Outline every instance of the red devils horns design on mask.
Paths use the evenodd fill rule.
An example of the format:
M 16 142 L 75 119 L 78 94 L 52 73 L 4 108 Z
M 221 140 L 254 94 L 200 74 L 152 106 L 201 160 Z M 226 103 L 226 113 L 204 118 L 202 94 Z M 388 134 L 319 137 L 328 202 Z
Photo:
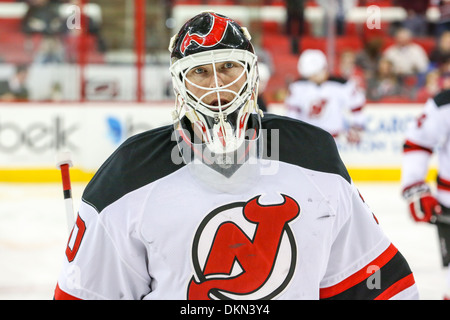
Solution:
M 219 14 L 211 12 L 202 12 L 185 23 L 179 32 L 174 43 L 171 58 L 180 59 L 186 56 L 200 52 L 219 49 L 238 49 L 247 50 L 254 53 L 253 47 L 243 30 L 234 20 Z
M 229 22 L 231 20 L 227 18 L 218 16 L 213 13 L 209 13 L 213 18 L 213 22 L 210 31 L 206 35 L 192 34 L 189 32 L 186 33 L 181 43 L 180 50 L 184 55 L 186 48 L 190 46 L 192 41 L 196 42 L 199 45 L 205 47 L 211 47 L 218 44 L 222 40 Z

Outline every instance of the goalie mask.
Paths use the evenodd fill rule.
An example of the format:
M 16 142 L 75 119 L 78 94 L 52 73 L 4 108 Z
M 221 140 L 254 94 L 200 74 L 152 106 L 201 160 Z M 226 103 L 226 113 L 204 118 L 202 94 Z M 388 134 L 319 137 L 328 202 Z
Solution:
M 250 156 L 258 153 L 257 143 L 260 129 L 260 112 L 257 105 L 258 81 L 257 59 L 247 30 L 229 18 L 213 12 L 204 12 L 187 21 L 176 36 L 172 37 L 169 49 L 171 53 L 171 74 L 176 100 L 176 108 L 173 113 L 175 130 L 184 162 L 189 163 L 196 158 L 229 178 Z

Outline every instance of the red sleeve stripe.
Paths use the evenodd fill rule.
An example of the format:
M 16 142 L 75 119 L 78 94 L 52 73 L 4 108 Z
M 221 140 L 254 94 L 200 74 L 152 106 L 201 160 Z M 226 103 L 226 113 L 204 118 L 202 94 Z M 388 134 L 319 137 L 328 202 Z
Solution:
M 417 182 L 416 182 L 412 184 L 405 186 L 402 190 L 402 194 L 407 190 L 416 186 L 423 185 L 425 184 L 425 181 L 419 181 Z
M 363 107 L 364 106 L 358 106 L 360 107 L 356 107 L 352 109 L 351 108 L 351 112 L 355 113 L 358 112 L 362 111 Z
M 437 187 L 439 190 L 450 191 L 450 180 L 447 180 L 442 178 L 438 176 L 437 179 Z
M 397 294 L 415 284 L 415 280 L 413 275 L 412 273 L 396 282 L 384 291 L 378 296 L 374 299 L 377 300 L 387 300 L 391 298 Z
M 69 294 L 65 292 L 60 289 L 58 283 L 56 286 L 54 297 L 55 300 L 82 300 Z
M 392 243 L 383 253 L 374 260 L 358 271 L 352 275 L 337 284 L 330 287 L 322 288 L 320 290 L 320 299 L 326 299 L 337 295 L 351 288 L 365 280 L 371 276 L 372 274 L 367 271 L 370 266 L 376 266 L 380 268 L 380 269 L 387 263 L 396 255 L 398 251 L 396 247 Z
M 415 151 L 421 151 L 426 152 L 432 154 L 433 152 L 433 150 L 429 148 L 416 144 L 408 140 L 407 139 L 403 146 L 403 152 L 405 153 Z

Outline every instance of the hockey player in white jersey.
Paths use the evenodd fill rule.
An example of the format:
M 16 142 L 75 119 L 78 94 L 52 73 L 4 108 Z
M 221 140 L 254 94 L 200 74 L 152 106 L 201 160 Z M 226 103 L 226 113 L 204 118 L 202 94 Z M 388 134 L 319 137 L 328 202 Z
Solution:
M 355 81 L 331 76 L 328 70 L 328 65 L 326 56 L 322 51 L 314 49 L 306 49 L 301 55 L 298 61 L 298 71 L 301 77 L 300 79 L 290 84 L 288 96 L 285 101 L 288 116 L 310 123 L 327 131 L 335 137 L 341 135 L 345 135 L 349 143 L 358 143 L 361 139 L 362 134 L 365 124 L 365 119 L 363 110 L 366 100 L 364 91 L 358 87 Z
M 326 131 L 291 118 L 264 114 L 258 110 L 258 65 L 248 31 L 229 18 L 213 12 L 203 12 L 188 21 L 171 40 L 171 70 L 177 106 L 173 112 L 174 125 L 163 127 L 136 135 L 122 144 L 101 167 L 85 189 L 75 226 L 68 242 L 64 263 L 55 292 L 55 299 L 248 299 L 416 299 L 418 294 L 413 274 L 405 259 L 382 231 L 377 220 L 358 192 L 338 154 L 334 139 Z
M 423 112 L 408 132 L 404 146 L 404 152 L 402 170 L 402 193 L 408 204 L 409 211 L 414 221 L 435 223 L 438 231 L 443 266 L 448 268 L 450 261 L 450 145 L 450 90 L 444 90 L 426 102 Z M 438 153 L 438 166 L 437 187 L 436 192 L 432 191 L 426 180 L 427 175 L 430 165 L 430 159 L 433 153 Z M 447 281 L 446 299 L 450 299 L 450 272 Z

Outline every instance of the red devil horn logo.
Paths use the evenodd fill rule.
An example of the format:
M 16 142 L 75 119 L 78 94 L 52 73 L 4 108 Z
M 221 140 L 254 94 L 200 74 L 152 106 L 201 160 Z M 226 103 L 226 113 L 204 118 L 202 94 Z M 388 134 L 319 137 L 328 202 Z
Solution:
M 190 46 L 192 42 L 195 42 L 201 46 L 206 47 L 211 47 L 217 44 L 222 40 L 228 25 L 228 23 L 232 19 L 221 17 L 213 13 L 209 13 L 212 17 L 213 21 L 212 25 L 209 31 L 206 35 L 200 35 L 195 33 L 193 34 L 187 33 L 182 41 L 180 48 L 180 51 L 184 54 L 185 50 Z
M 299 215 L 300 209 L 296 201 L 288 196 L 283 195 L 284 203 L 266 206 L 260 205 L 258 201 L 259 197 L 253 198 L 243 206 L 243 214 L 247 220 L 258 225 L 256 232 L 251 238 L 238 226 L 231 222 L 221 224 L 215 235 L 213 244 L 210 249 L 206 263 L 202 271 L 204 280 L 198 282 L 192 277 L 188 290 L 188 299 L 210 299 L 210 294 L 220 295 L 220 291 L 241 295 L 257 291 L 266 283 L 273 273 L 283 235 L 288 227 L 288 223 Z M 229 275 L 232 268 L 237 261 L 243 270 L 239 275 L 231 277 L 223 277 Z

